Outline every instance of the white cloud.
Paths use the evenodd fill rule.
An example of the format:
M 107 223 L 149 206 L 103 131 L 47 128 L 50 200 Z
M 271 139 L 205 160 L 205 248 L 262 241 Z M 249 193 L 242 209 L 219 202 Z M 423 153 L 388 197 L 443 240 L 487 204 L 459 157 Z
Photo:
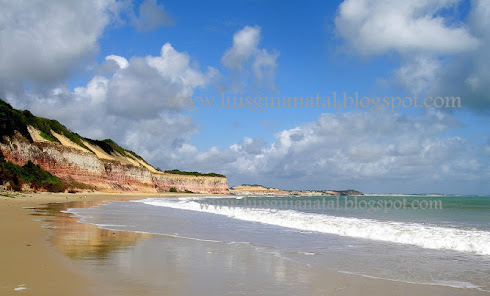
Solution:
M 127 128 L 125 132 L 121 137 L 121 144 L 139 153 L 143 157 L 151 163 L 163 169 L 171 169 L 179 167 L 178 165 L 183 155 L 197 152 L 195 147 L 189 144 L 190 136 L 196 133 L 198 130 L 190 116 L 172 113 L 167 113 L 155 119 L 147 119 L 135 121 L 126 124 Z
M 462 105 L 478 112 L 489 112 L 490 106 L 490 49 L 490 2 L 483 0 L 475 0 L 471 2 L 471 9 L 467 17 L 455 22 L 450 13 L 456 10 L 460 0 L 446 0 L 432 1 L 428 0 L 412 1 L 360 0 L 346 0 L 340 5 L 335 22 L 337 32 L 355 52 L 361 56 L 379 55 L 396 53 L 400 55 L 401 65 L 393 73 L 392 81 L 410 91 L 435 96 L 461 96 Z
M 265 49 L 258 48 L 261 36 L 261 28 L 257 26 L 246 26 L 234 34 L 232 47 L 227 49 L 222 57 L 221 61 L 224 66 L 232 71 L 231 89 L 234 91 L 238 89 L 242 89 L 247 83 L 249 67 L 251 68 L 255 85 L 265 87 L 274 88 L 275 71 L 277 67 L 277 60 L 280 54 L 276 51 L 270 53 Z
M 56 119 L 75 131 L 87 137 L 100 139 L 105 138 L 112 138 L 121 144 L 140 153 L 151 161 L 158 161 L 159 165 L 177 162 L 177 154 L 188 145 L 189 137 L 198 130 L 189 116 L 183 115 L 176 109 L 169 106 L 166 96 L 191 96 L 195 88 L 209 85 L 216 75 L 217 70 L 209 67 L 205 73 L 195 67 L 187 54 L 176 50 L 168 43 L 162 46 L 160 56 L 133 57 L 128 61 L 125 57 L 110 55 L 105 58 L 103 75 L 98 73 L 84 86 L 75 87 L 71 92 L 66 84 L 60 84 L 46 92 L 30 91 L 18 96 L 13 95 L 10 99 L 17 107 L 27 108 L 37 115 Z M 160 155 L 175 155 L 170 160 Z
M 381 190 L 399 192 L 469 190 L 476 184 L 482 185 L 490 176 L 482 169 L 488 165 L 488 161 L 481 157 L 478 151 L 487 148 L 474 146 L 462 138 L 444 136 L 447 131 L 461 126 L 460 122 L 451 115 L 438 112 L 431 112 L 418 116 L 406 116 L 390 112 L 378 114 L 362 113 L 323 114 L 317 120 L 277 133 L 273 143 L 266 145 L 262 139 L 254 139 L 248 138 L 223 150 L 215 148 L 205 152 L 193 152 L 180 155 L 180 166 L 185 169 L 193 169 L 216 170 L 219 163 L 220 172 L 227 174 L 230 178 L 230 184 L 245 183 L 260 183 L 273 186 L 288 187 L 292 184 L 296 186 L 323 188 L 346 188 L 350 186 L 369 191 L 377 191 Z
M 208 68 L 205 73 L 196 68 L 191 66 L 191 62 L 189 57 L 186 53 L 178 52 L 168 43 L 162 46 L 160 56 L 135 57 L 131 58 L 127 66 L 116 71 L 113 76 L 108 85 L 108 109 L 111 114 L 133 118 L 145 118 L 156 117 L 162 110 L 171 109 L 168 102 L 168 98 L 177 97 L 184 97 L 191 96 L 195 88 L 207 85 L 213 80 L 217 72 L 215 68 Z
M 479 41 L 469 31 L 466 27 L 460 24 L 447 24 L 447 20 L 436 14 L 441 10 L 455 5 L 460 0 L 446 0 L 434 1 L 430 0 L 410 1 L 399 0 L 395 1 L 377 0 L 346 0 L 340 5 L 338 14 L 335 20 L 337 30 L 340 36 L 348 41 L 361 55 L 381 54 L 391 50 L 407 53 L 412 52 L 425 53 L 448 54 L 463 52 L 477 48 Z
M 252 55 L 255 55 L 260 40 L 261 28 L 257 26 L 251 27 L 246 25 L 243 29 L 235 33 L 233 37 L 233 43 L 232 47 L 227 50 L 224 54 L 222 58 L 222 62 L 224 66 L 233 69 L 242 69 L 244 63 L 248 61 Z
M 0 79 L 28 80 L 37 83 L 50 83 L 60 81 L 67 77 L 74 69 L 82 66 L 82 62 L 94 56 L 98 49 L 98 40 L 105 28 L 109 24 L 117 6 L 113 0 L 107 0 L 67 1 L 63 0 L 46 1 L 40 0 L 21 1 L 0 0 L 2 11 L 0 15 Z
M 447 62 L 447 66 L 440 72 L 440 81 L 434 87 L 433 92 L 445 95 L 459 93 L 462 98 L 462 104 L 479 112 L 490 113 L 490 27 L 490 2 L 483 0 L 472 1 L 472 7 L 468 17 L 468 26 L 475 36 L 479 38 L 481 45 L 478 50 L 454 57 Z
M 129 63 L 126 58 L 120 56 L 114 55 L 110 55 L 105 58 L 106 61 L 114 61 L 120 69 L 124 69 L 128 67 Z

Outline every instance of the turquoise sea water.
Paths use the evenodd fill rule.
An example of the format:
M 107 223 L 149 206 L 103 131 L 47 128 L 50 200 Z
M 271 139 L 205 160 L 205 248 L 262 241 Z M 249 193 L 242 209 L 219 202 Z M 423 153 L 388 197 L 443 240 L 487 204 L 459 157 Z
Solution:
M 204 199 L 197 201 L 201 204 L 205 204 L 212 208 L 216 206 L 223 208 L 236 207 L 252 209 L 285 210 L 294 210 L 307 213 L 325 214 L 334 216 L 373 219 L 384 221 L 415 222 L 458 227 L 474 227 L 475 229 L 490 230 L 490 197 L 482 196 L 344 196 L 334 197 L 313 196 L 309 197 L 244 197 L 240 199 L 233 198 L 227 199 Z
M 234 197 L 226 198 L 157 198 L 126 202 L 114 202 L 90 209 L 74 209 L 69 211 L 82 217 L 82 221 L 110 229 L 153 233 L 196 240 L 208 241 L 218 244 L 247 244 L 253 246 L 257 252 L 267 252 L 309 266 L 319 267 L 340 272 L 398 281 L 447 286 L 490 292 L 490 197 L 480 196 L 443 196 L 437 197 L 415 196 L 399 196 L 327 197 L 316 196 L 306 197 Z

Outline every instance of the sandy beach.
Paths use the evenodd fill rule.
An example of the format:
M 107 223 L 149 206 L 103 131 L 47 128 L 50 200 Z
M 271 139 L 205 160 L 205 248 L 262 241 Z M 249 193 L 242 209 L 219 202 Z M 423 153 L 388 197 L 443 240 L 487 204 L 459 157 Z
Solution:
M 79 267 L 67 257 L 60 254 L 48 239 L 54 234 L 46 227 L 46 222 L 39 221 L 33 214 L 33 208 L 38 208 L 50 203 L 86 202 L 99 203 L 104 201 L 131 200 L 157 195 L 133 194 L 80 193 L 76 194 L 61 193 L 57 194 L 49 193 L 22 194 L 12 193 L 6 193 L 13 197 L 0 196 L 0 211 L 1 215 L 0 232 L 0 295 L 15 295 L 20 292 L 24 295 L 89 295 L 92 282 L 90 277 L 80 272 Z
M 33 211 L 23 208 L 28 207 L 38 207 L 45 203 L 52 202 L 59 202 L 78 199 L 78 196 L 71 195 L 37 194 L 22 194 L 15 197 L 0 197 L 0 210 L 1 214 L 0 233 L 1 249 L 0 258 L 0 295 L 12 295 L 18 292 L 27 295 L 86 295 L 86 287 L 90 286 L 90 280 L 77 272 L 67 259 L 56 253 L 47 240 L 51 232 L 47 229 L 43 229 L 40 222 L 34 220 L 29 214 Z

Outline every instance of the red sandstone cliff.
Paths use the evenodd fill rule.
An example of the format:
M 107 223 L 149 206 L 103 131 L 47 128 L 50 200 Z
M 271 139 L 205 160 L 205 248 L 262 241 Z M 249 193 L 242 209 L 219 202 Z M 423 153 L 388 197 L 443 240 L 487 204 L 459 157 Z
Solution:
M 193 175 L 171 174 L 158 171 L 150 165 L 142 158 L 133 152 L 122 148 L 112 140 L 91 140 L 72 132 L 55 120 L 37 117 L 26 110 L 17 110 L 7 103 L 0 99 L 0 157 L 17 165 L 22 166 L 30 161 L 42 169 L 63 180 L 71 188 L 93 189 L 99 191 L 122 192 L 126 191 L 148 193 L 169 191 L 172 187 L 181 192 L 188 191 L 199 193 L 214 193 L 225 194 L 229 193 L 226 177 L 217 174 L 205 175 L 201 174 Z
M 177 175 L 164 173 L 156 170 L 141 159 L 131 155 L 123 156 L 117 153 L 107 154 L 99 147 L 85 143 L 88 149 L 77 145 L 64 136 L 52 132 L 61 142 L 51 142 L 43 139 L 39 135 L 39 131 L 29 126 L 29 132 L 33 141 L 30 141 L 17 132 L 11 137 L 5 137 L 0 145 L 0 150 L 5 159 L 19 165 L 23 165 L 29 160 L 38 165 L 43 169 L 60 178 L 65 180 L 69 179 L 92 186 L 99 191 L 122 192 L 126 191 L 150 193 L 168 191 L 173 187 L 180 191 L 191 191 L 195 193 L 214 193 L 225 194 L 229 193 L 227 179 L 223 177 Z

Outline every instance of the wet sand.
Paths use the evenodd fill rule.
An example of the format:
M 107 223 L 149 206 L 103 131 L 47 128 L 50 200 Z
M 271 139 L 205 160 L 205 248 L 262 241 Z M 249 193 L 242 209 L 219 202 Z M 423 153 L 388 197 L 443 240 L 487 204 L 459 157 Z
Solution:
M 92 295 L 91 290 L 94 284 L 94 280 L 90 275 L 80 271 L 80 264 L 70 259 L 70 256 L 61 255 L 59 247 L 54 249 L 52 240 L 57 241 L 57 236 L 47 227 L 47 223 L 42 221 L 45 215 L 37 216 L 32 208 L 40 208 L 49 203 L 61 205 L 68 202 L 81 207 L 94 206 L 106 200 L 130 200 L 149 197 L 156 195 L 126 194 L 105 194 L 101 193 L 73 194 L 62 193 L 58 194 L 42 193 L 28 194 L 6 193 L 16 198 L 0 196 L 0 295 Z M 57 216 L 62 208 L 56 209 L 52 206 Z M 71 218 L 72 223 L 78 220 Z M 86 225 L 78 223 L 71 225 Z
M 93 225 L 78 222 L 77 218 L 68 213 L 59 212 L 68 208 L 89 207 L 95 206 L 105 201 L 139 199 L 154 195 L 114 194 L 87 194 L 87 198 L 82 198 L 83 194 L 32 194 L 14 198 L 0 197 L 0 295 L 209 295 L 364 295 L 487 295 L 482 292 L 437 286 L 430 286 L 375 279 L 312 268 L 266 253 L 259 252 L 249 245 L 238 244 L 230 245 L 149 234 L 101 229 Z
M 56 252 L 49 244 L 47 238 L 50 234 L 50 230 L 42 228 L 40 222 L 34 221 L 34 217 L 29 214 L 33 212 L 22 207 L 37 207 L 46 202 L 57 202 L 68 199 L 60 196 L 24 195 L 15 198 L 5 197 L 0 197 L 0 284 L 0 295 L 87 295 L 87 289 L 91 284 L 91 280 L 79 272 L 68 259 Z M 75 199 L 72 195 L 69 199 Z

